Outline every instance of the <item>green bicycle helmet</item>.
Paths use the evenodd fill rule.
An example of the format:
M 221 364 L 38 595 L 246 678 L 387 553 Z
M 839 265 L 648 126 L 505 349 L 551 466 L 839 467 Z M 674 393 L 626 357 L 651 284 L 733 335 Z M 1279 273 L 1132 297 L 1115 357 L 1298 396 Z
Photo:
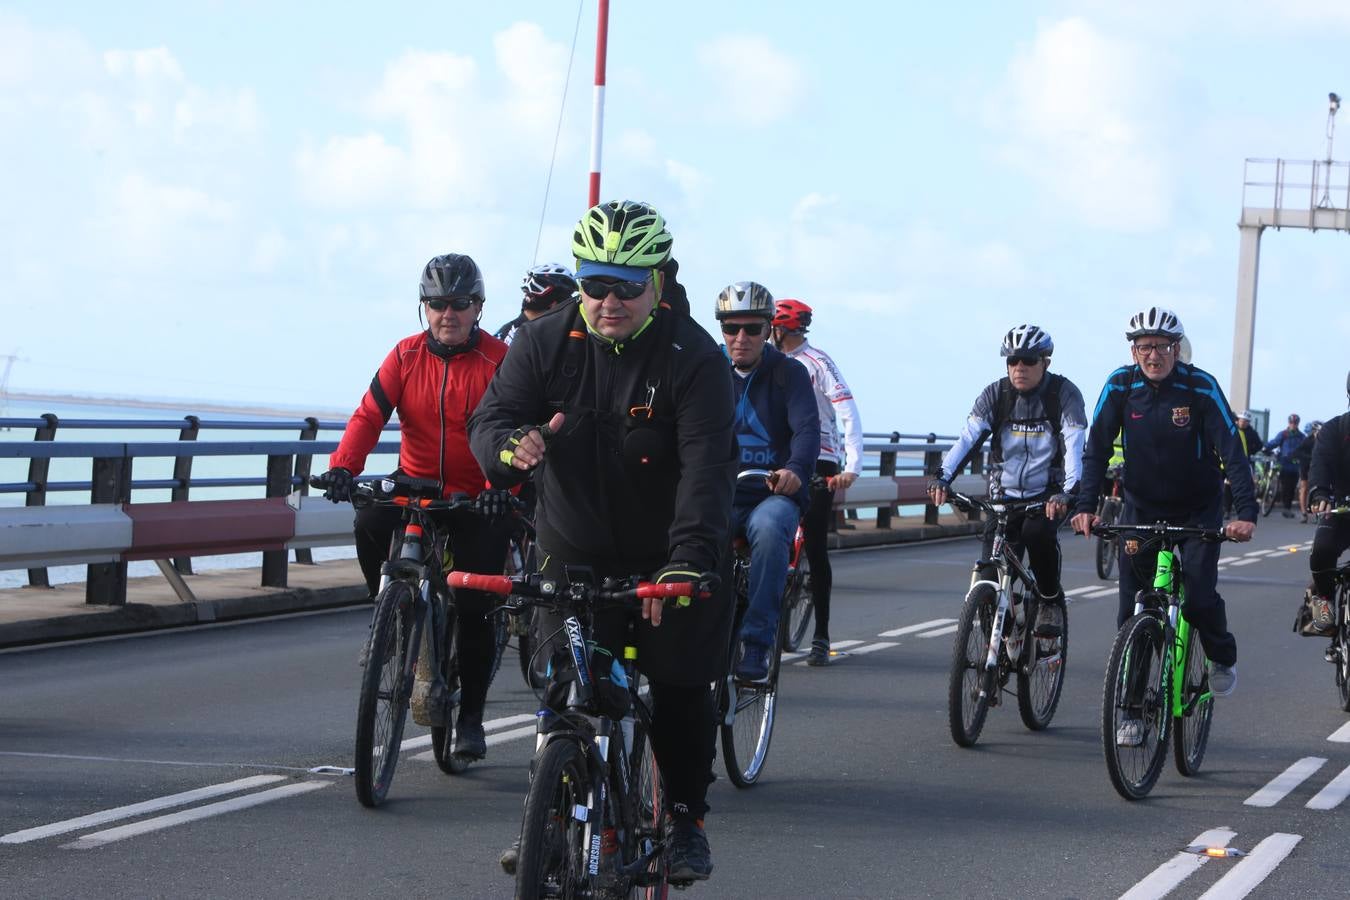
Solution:
M 624 200 L 603 203 L 589 209 L 579 222 L 574 232 L 572 249 L 580 267 L 587 262 L 641 269 L 655 269 L 670 259 L 673 240 L 660 213 L 645 202 Z

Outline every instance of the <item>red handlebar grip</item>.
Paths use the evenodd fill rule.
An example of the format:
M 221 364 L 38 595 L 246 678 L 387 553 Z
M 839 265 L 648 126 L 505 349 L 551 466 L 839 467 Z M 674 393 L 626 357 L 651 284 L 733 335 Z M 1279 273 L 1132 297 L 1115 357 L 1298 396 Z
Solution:
M 514 587 L 511 578 L 503 575 L 490 575 L 465 572 L 456 570 L 448 573 L 446 577 L 447 584 L 451 589 L 462 588 L 503 595 L 509 595 Z
M 694 596 L 698 591 L 699 584 L 694 582 L 648 583 L 644 582 L 636 586 L 636 595 L 640 598 L 656 598 L 687 597 Z

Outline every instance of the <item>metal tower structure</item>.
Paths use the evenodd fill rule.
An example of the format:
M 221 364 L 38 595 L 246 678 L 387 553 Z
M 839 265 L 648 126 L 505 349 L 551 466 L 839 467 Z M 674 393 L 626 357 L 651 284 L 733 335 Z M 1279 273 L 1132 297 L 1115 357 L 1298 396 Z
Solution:
M 1335 119 L 1341 100 L 1337 94 L 1330 93 L 1326 130 L 1326 156 L 1324 160 L 1294 161 L 1279 159 L 1249 159 L 1245 160 L 1242 215 L 1239 222 L 1240 242 L 1233 362 L 1229 398 L 1235 410 L 1250 406 L 1251 374 L 1261 235 L 1267 227 L 1313 230 L 1326 229 L 1350 232 L 1350 163 L 1332 161 Z

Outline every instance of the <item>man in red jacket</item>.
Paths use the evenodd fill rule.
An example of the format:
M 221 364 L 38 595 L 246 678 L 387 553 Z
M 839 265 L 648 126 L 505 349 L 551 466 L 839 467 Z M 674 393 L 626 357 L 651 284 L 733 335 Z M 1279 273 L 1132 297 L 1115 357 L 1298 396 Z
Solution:
M 502 571 L 509 541 L 509 525 L 497 515 L 505 505 L 500 491 L 484 491 L 485 478 L 469 447 L 466 424 L 507 351 L 507 345 L 479 329 L 485 288 L 479 266 L 467 255 L 449 254 L 430 259 L 421 277 L 419 304 L 428 324 L 427 330 L 400 340 L 384 360 L 348 424 L 337 450 L 331 455 L 326 496 L 336 502 L 349 499 L 354 476 L 359 474 L 393 412 L 397 409 L 401 435 L 398 471 L 413 477 L 439 480 L 445 496 L 460 492 L 479 499 L 477 510 L 453 510 L 444 520 L 457 567 L 473 572 Z M 459 623 L 457 647 L 462 693 L 453 753 L 471 758 L 483 758 L 486 748 L 482 719 L 495 645 L 487 613 L 496 599 L 478 592 L 457 591 L 456 601 Z M 403 520 L 399 508 L 375 505 L 358 511 L 354 522 L 358 560 L 372 597 L 376 595 L 393 533 Z

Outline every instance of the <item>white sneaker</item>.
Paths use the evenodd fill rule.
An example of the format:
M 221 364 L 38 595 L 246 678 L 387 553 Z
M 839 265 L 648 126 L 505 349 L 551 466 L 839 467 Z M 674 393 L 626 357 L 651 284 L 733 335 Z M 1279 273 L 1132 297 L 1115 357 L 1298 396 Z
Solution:
M 1116 735 L 1116 745 L 1123 747 L 1137 747 L 1142 745 L 1144 740 L 1144 728 L 1143 721 L 1139 719 L 1124 719 L 1119 726 Z
M 1225 697 L 1233 693 L 1237 680 L 1236 665 L 1228 666 L 1211 662 L 1209 673 L 1209 686 L 1214 697 Z

